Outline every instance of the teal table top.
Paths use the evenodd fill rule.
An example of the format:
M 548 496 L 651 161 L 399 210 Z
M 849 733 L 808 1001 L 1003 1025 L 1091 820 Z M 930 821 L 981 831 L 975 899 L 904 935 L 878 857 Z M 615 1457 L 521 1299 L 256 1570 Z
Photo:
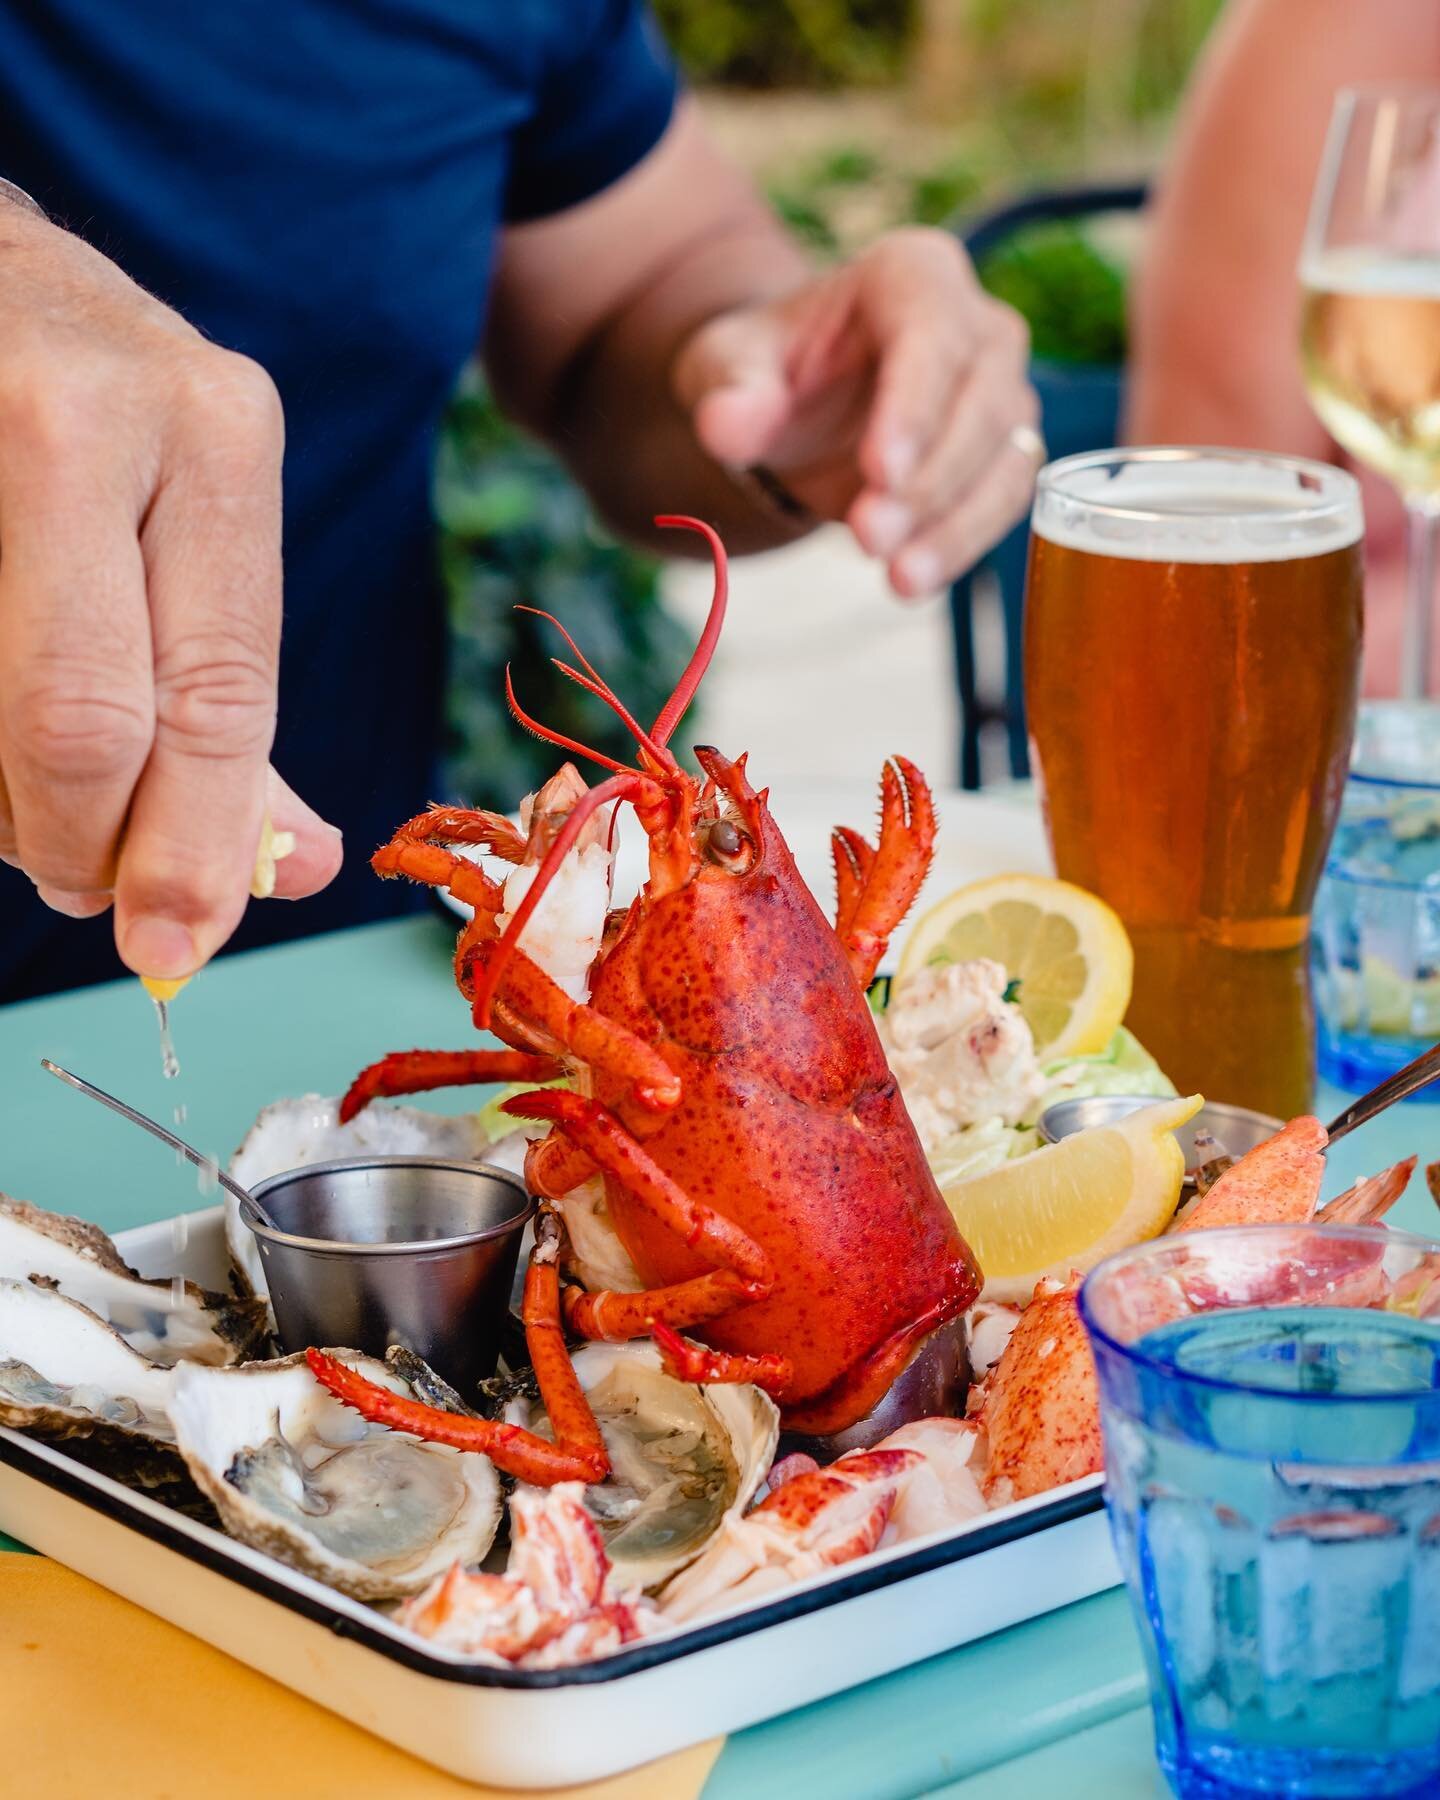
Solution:
M 147 1137 L 44 1074 L 38 1059 L 49 1056 L 165 1121 L 183 1103 L 186 1135 L 202 1149 L 228 1157 L 261 1106 L 284 1095 L 340 1091 L 359 1067 L 391 1048 L 464 1046 L 473 1041 L 466 1012 L 450 980 L 453 933 L 437 917 L 331 935 L 219 962 L 182 994 L 172 1007 L 180 1077 L 163 1080 L 153 1007 L 135 981 L 0 1009 L 0 1187 L 12 1194 L 92 1219 L 111 1232 L 210 1203 L 196 1192 L 194 1172 Z M 1118 1590 L 1075 1605 L 731 1738 L 709 1780 L 704 1800 L 775 1800 L 813 1790 L 832 1800 L 906 1800 L 925 1793 L 998 1800 L 1056 1791 L 1078 1800 L 1152 1800 L 1164 1792 L 1152 1763 L 1140 1654 L 1123 1595 Z M 1328 1192 L 1417 1149 L 1423 1162 L 1440 1154 L 1440 1107 L 1411 1103 L 1345 1139 L 1329 1158 Z M 1437 1222 L 1419 1179 L 1391 1217 L 1423 1231 Z M 438 1110 L 459 1111 L 475 1105 L 474 1089 L 427 1098 Z M 1332 1091 L 1318 1097 L 1321 1117 L 1339 1109 L 1344 1097 Z

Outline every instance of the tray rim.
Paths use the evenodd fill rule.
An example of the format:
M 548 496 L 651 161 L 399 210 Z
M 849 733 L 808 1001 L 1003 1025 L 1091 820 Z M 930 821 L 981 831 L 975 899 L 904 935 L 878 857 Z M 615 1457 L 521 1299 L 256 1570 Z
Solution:
M 1103 1510 L 1103 1476 L 1093 1476 L 917 1544 L 866 1558 L 846 1571 L 816 1578 L 774 1598 L 671 1635 L 645 1640 L 595 1662 L 554 1669 L 520 1670 L 441 1655 L 400 1634 L 349 1612 L 321 1587 L 272 1558 L 249 1552 L 271 1567 L 254 1566 L 237 1552 L 247 1548 L 86 1466 L 59 1449 L 0 1426 L 0 1463 L 140 1534 L 161 1547 L 239 1583 L 242 1587 L 411 1671 L 465 1687 L 541 1691 L 614 1682 L 733 1642 Z

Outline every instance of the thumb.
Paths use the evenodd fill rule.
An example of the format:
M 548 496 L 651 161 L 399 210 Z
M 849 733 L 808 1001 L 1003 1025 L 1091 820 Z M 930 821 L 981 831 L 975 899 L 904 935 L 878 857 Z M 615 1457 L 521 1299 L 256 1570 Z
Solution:
M 276 865 L 275 898 L 301 899 L 326 886 L 339 870 L 343 852 L 341 834 L 318 815 L 288 785 L 271 766 L 267 778 L 267 809 L 274 832 L 292 834 L 294 846 Z
M 704 450 L 722 464 L 741 468 L 761 461 L 790 418 L 794 398 L 785 371 L 784 342 L 778 322 L 761 309 L 748 309 L 716 318 L 693 334 L 676 359 L 673 384 L 677 398 L 691 415 L 697 438 Z

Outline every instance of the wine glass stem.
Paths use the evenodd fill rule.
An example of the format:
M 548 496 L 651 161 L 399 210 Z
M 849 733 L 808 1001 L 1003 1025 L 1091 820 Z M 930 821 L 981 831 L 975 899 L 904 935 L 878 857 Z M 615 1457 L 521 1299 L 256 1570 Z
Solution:
M 1399 691 L 1403 699 L 1425 698 L 1431 691 L 1431 647 L 1435 589 L 1437 537 L 1440 532 L 1440 507 L 1431 496 L 1407 496 L 1405 502 L 1408 528 L 1407 591 Z

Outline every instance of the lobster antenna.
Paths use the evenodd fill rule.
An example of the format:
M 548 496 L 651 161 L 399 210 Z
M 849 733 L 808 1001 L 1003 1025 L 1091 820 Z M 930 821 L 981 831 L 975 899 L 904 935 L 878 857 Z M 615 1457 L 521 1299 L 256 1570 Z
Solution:
M 654 521 L 657 526 L 689 529 L 705 537 L 710 547 L 714 563 L 714 586 L 709 614 L 697 646 L 673 693 L 652 726 L 651 736 L 657 744 L 665 746 L 692 699 L 710 664 L 724 621 L 728 591 L 727 557 L 722 541 L 714 529 L 704 521 L 683 515 L 658 515 Z
M 546 620 L 558 631 L 586 673 L 584 677 L 568 665 L 556 658 L 551 659 L 554 666 L 562 673 L 585 688 L 617 715 L 642 748 L 663 766 L 676 766 L 673 756 L 647 734 L 584 654 L 572 635 L 559 619 L 548 611 L 519 603 L 514 609 Z M 618 768 L 622 765 L 612 762 L 610 766 Z
M 513 610 L 544 619 L 558 631 L 585 672 L 600 685 L 608 687 L 603 678 L 590 662 L 561 620 L 551 612 L 522 603 L 517 603 Z
M 513 716 L 522 727 L 539 739 L 570 751 L 599 765 L 618 772 L 625 772 L 624 766 L 617 761 L 543 725 L 526 712 L 520 705 L 514 691 L 510 668 L 507 663 L 505 674 L 505 687 L 507 703 Z
M 613 800 L 634 799 L 646 790 L 657 791 L 652 780 L 639 772 L 622 769 L 590 789 L 579 799 L 555 837 L 505 931 L 491 949 L 473 991 L 473 1016 L 478 1027 L 489 1028 L 491 1004 L 500 979 L 517 946 L 518 940 L 553 877 L 585 824 L 597 809 Z
M 678 768 L 672 753 L 662 744 L 655 741 L 604 683 L 592 680 L 558 658 L 552 658 L 552 664 L 558 671 L 590 693 L 611 709 L 632 733 L 641 747 L 662 767 Z

